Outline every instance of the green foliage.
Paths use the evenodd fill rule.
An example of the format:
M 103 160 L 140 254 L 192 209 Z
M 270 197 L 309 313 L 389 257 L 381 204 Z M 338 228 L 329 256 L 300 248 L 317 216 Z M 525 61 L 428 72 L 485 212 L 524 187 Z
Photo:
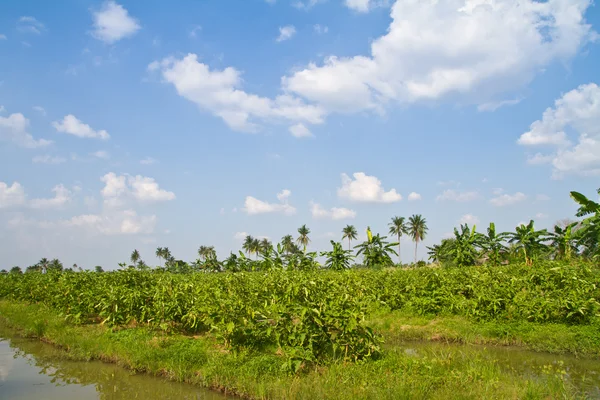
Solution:
M 379 234 L 373 236 L 369 227 L 367 229 L 367 240 L 359 245 L 354 247 L 358 249 L 357 256 L 363 255 L 363 264 L 369 268 L 380 268 L 393 265 L 393 261 L 390 255 L 398 255 L 393 247 L 398 245 L 398 243 L 390 243 L 385 240 L 386 236 L 381 237 Z
M 481 235 L 476 232 L 476 228 L 475 226 L 470 230 L 467 224 L 465 224 L 460 226 L 460 233 L 457 228 L 454 228 L 454 240 L 448 247 L 448 255 L 452 257 L 454 265 L 459 266 L 468 266 L 475 265 L 478 255 L 477 247 L 480 246 L 481 240 Z
M 321 252 L 321 256 L 326 257 L 325 267 L 333 270 L 340 271 L 348 269 L 351 267 L 351 262 L 353 258 L 351 250 L 344 250 L 341 244 L 332 240 L 330 242 L 333 248 L 332 251 L 325 252 Z
M 532 220 L 526 225 L 522 224 L 516 227 L 516 232 L 507 234 L 509 238 L 508 243 L 515 243 L 517 251 L 522 251 L 525 263 L 532 266 L 534 257 L 540 253 L 545 247 L 543 243 L 547 238 L 547 232 L 545 229 L 536 231 L 534 227 L 534 221 Z

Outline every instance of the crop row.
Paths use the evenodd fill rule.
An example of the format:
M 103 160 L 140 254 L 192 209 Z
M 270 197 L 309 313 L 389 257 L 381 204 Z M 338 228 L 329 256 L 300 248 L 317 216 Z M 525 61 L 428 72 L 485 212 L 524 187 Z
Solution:
M 521 264 L 497 267 L 441 268 L 301 272 L 277 271 L 266 273 L 174 274 L 150 271 L 144 272 L 128 270 L 108 273 L 47 273 L 9 274 L 0 277 L 0 298 L 43 303 L 58 310 L 75 323 L 99 322 L 119 326 L 135 323 L 157 326 L 176 326 L 190 332 L 210 331 L 231 349 L 251 348 L 270 349 L 282 352 L 290 369 L 296 370 L 303 361 L 319 362 L 333 358 L 360 360 L 379 353 L 380 338 L 364 323 L 369 306 L 377 304 L 418 314 L 444 314 L 461 315 L 473 318 L 580 324 L 589 323 L 600 314 L 600 269 L 594 265 L 550 262 L 531 267 Z

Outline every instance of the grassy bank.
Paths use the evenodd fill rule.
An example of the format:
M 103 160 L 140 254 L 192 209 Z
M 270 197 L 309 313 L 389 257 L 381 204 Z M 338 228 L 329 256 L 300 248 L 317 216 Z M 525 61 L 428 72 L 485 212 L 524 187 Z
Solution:
M 482 353 L 476 356 L 454 350 L 426 352 L 417 358 L 400 347 L 390 346 L 380 357 L 360 363 L 338 362 L 307 368 L 293 374 L 281 368 L 283 358 L 276 354 L 247 351 L 231 352 L 209 334 L 190 336 L 166 332 L 147 327 L 132 326 L 112 329 L 98 324 L 72 325 L 54 311 L 43 306 L 11 301 L 0 301 L 0 324 L 14 327 L 24 334 L 36 337 L 64 348 L 64 357 L 80 360 L 97 359 L 116 363 L 128 368 L 254 398 L 301 399 L 327 398 L 390 399 L 428 398 L 435 399 L 526 398 L 530 399 L 555 398 L 577 398 L 581 395 L 565 378 L 561 372 L 550 367 L 538 375 L 525 377 L 503 368 L 492 358 Z
M 368 319 L 367 324 L 376 331 L 382 333 L 385 340 L 386 347 L 409 341 L 429 341 L 447 343 L 505 346 L 517 346 L 525 349 L 556 354 L 569 354 L 580 357 L 595 358 L 600 357 L 600 320 L 594 320 L 590 325 L 573 325 L 554 323 L 537 323 L 522 321 L 479 321 L 460 316 L 415 316 L 402 311 L 374 311 Z

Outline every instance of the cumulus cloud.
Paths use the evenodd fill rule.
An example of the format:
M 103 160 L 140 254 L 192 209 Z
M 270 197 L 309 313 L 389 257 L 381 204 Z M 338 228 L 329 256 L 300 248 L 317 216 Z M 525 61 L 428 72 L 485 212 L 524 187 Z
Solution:
M 163 80 L 173 85 L 179 95 L 194 103 L 199 107 L 221 118 L 233 130 L 252 132 L 257 131 L 260 127 L 259 122 L 287 122 L 317 124 L 322 123 L 325 113 L 323 109 L 317 106 L 307 104 L 298 98 L 285 93 L 272 99 L 248 93 L 240 89 L 242 85 L 241 72 L 232 67 L 228 67 L 222 70 L 211 70 L 209 66 L 198 61 L 198 56 L 194 54 L 189 54 L 180 59 L 171 57 L 151 63 L 148 68 L 151 71 L 160 71 Z
M 75 216 L 63 222 L 63 225 L 73 227 L 83 228 L 93 233 L 98 233 L 106 235 L 122 235 L 149 234 L 154 232 L 157 219 L 155 215 L 141 216 L 134 210 L 129 209 L 127 210 L 122 210 L 107 212 L 100 214 L 86 214 Z
M 296 28 L 292 25 L 286 25 L 288 26 L 279 27 L 279 35 L 275 41 L 280 42 L 288 40 L 292 38 L 296 33 Z
M 422 198 L 420 194 L 415 192 L 411 192 L 408 196 L 408 201 L 414 201 L 421 200 Z
M 600 175 L 600 87 L 594 83 L 588 83 L 568 92 L 555 101 L 554 106 L 545 110 L 541 119 L 532 123 L 529 131 L 522 134 L 518 140 L 518 144 L 526 146 L 543 146 L 551 150 L 546 154 L 538 153 L 528 159 L 529 164 L 551 164 L 553 178 L 560 178 L 568 174 L 584 175 Z
M 290 133 L 295 137 L 297 138 L 301 138 L 312 137 L 313 135 L 309 129 L 303 124 L 301 123 L 297 123 L 299 124 L 294 125 L 289 128 Z
M 0 140 L 2 141 L 11 142 L 19 146 L 27 148 L 34 148 L 47 146 L 53 142 L 45 139 L 34 139 L 32 135 L 28 132 L 29 128 L 29 121 L 22 113 L 15 113 L 5 117 L 0 116 Z
M 123 205 L 129 200 L 136 200 L 142 202 L 157 202 L 174 200 L 176 198 L 175 193 L 161 189 L 156 181 L 152 178 L 139 175 L 134 176 L 128 175 L 117 175 L 113 171 L 104 175 L 101 180 L 105 185 L 101 191 L 105 205 L 115 207 Z
M 475 200 L 479 198 L 479 193 L 476 191 L 468 191 L 462 192 L 451 189 L 447 189 L 441 194 L 437 196 L 436 201 L 445 201 L 466 202 Z
M 281 80 L 285 90 L 310 100 L 330 111 L 351 112 L 366 110 L 380 111 L 390 102 L 408 103 L 449 98 L 480 104 L 496 101 L 504 93 L 519 89 L 532 80 L 539 71 L 554 61 L 570 59 L 578 53 L 582 46 L 597 36 L 583 16 L 592 2 L 585 0 L 557 0 L 542 2 L 535 0 L 500 0 L 496 1 L 472 0 L 421 1 L 395 1 L 391 11 L 391 22 L 385 34 L 371 42 L 370 54 L 351 57 L 328 56 L 322 64 L 311 63 Z M 368 9 L 369 2 L 362 0 L 348 0 L 359 10 Z
M 291 195 L 291 191 L 285 189 L 276 195 L 280 203 L 271 203 L 257 199 L 252 196 L 247 196 L 245 199 L 245 203 L 242 209 L 245 212 L 249 215 L 253 215 L 269 213 L 280 213 L 286 215 L 292 215 L 296 213 L 296 208 L 288 204 L 288 200 Z
M 465 214 L 459 219 L 458 223 L 461 224 L 467 224 L 471 226 L 478 224 L 479 224 L 480 220 L 479 218 L 471 214 Z
M 512 195 L 508 194 L 503 194 L 491 199 L 490 198 L 490 203 L 495 206 L 501 207 L 502 206 L 507 206 L 516 204 L 525 200 L 527 197 L 526 195 L 520 192 L 518 192 Z
M 385 203 L 392 203 L 402 200 L 402 196 L 393 188 L 386 192 L 382 186 L 381 182 L 377 177 L 367 175 L 362 172 L 355 172 L 352 179 L 345 173 L 341 174 L 342 186 L 336 191 L 339 197 L 358 202 Z
M 38 209 L 60 208 L 66 204 L 71 201 L 72 196 L 72 192 L 63 185 L 61 184 L 55 186 L 52 190 L 54 193 L 54 197 L 50 198 L 45 198 L 31 199 L 30 204 L 31 208 Z
M 0 181 L 0 209 L 5 208 L 22 205 L 26 202 L 26 197 L 24 189 L 22 185 L 18 182 L 14 182 L 9 186 L 7 183 Z
M 124 38 L 133 36 L 141 27 L 136 19 L 130 16 L 127 10 L 122 6 L 113 1 L 108 1 L 103 4 L 100 10 L 93 12 L 93 29 L 91 33 L 93 37 L 108 44 L 112 44 Z
M 324 208 L 319 204 L 314 202 L 310 202 L 310 208 L 313 218 L 318 219 L 329 219 L 336 220 L 347 219 L 351 219 L 356 217 L 356 211 L 346 208 L 342 208 L 334 207 L 328 210 Z
M 65 116 L 62 121 L 56 121 L 52 123 L 53 127 L 59 132 L 70 134 L 82 138 L 98 138 L 104 140 L 111 138 L 107 131 L 103 130 L 96 131 L 86 124 L 81 121 L 73 115 L 69 114 L 70 115 Z

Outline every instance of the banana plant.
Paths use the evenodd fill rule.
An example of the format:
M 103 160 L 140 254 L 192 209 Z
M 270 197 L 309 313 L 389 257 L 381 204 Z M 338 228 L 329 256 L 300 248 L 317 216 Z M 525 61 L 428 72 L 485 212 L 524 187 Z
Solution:
M 354 257 L 351 250 L 344 250 L 341 244 L 332 240 L 330 242 L 333 248 L 332 251 L 321 252 L 320 255 L 326 257 L 325 267 L 333 270 L 340 271 L 348 269 L 351 267 L 351 263 Z
M 456 228 L 454 228 L 454 233 L 455 239 L 449 250 L 449 254 L 452 258 L 455 265 L 458 266 L 469 266 L 474 265 L 477 259 L 478 255 L 477 247 L 480 247 L 481 235 L 476 232 L 476 228 L 475 224 L 471 230 L 467 224 L 461 225 L 460 226 L 460 231 Z
M 495 225 L 492 221 L 487 229 L 487 235 L 481 234 L 479 242 L 479 245 L 487 259 L 487 263 L 493 265 L 499 265 L 502 259 L 502 255 L 506 252 L 506 247 L 503 243 L 509 235 L 506 233 L 497 233 L 496 230 Z
M 354 248 L 358 249 L 357 256 L 363 255 L 363 262 L 366 267 L 373 268 L 379 268 L 393 265 L 393 261 L 390 255 L 398 255 L 394 248 L 399 243 L 390 243 L 386 241 L 387 237 L 385 236 L 380 236 L 379 234 L 373 235 L 369 226 L 367 229 L 367 240 Z
M 576 217 L 587 217 L 580 224 L 575 234 L 578 244 L 583 247 L 583 254 L 589 258 L 596 259 L 600 259 L 600 203 L 591 200 L 582 194 L 574 191 L 570 192 L 571 198 L 580 206 L 577 211 Z M 600 188 L 596 191 L 600 196 Z
M 547 230 L 544 229 L 536 231 L 534 227 L 534 222 L 532 219 L 527 225 L 523 224 L 516 227 L 516 232 L 508 234 L 509 239 L 509 243 L 516 245 L 516 251 L 522 251 L 526 265 L 530 266 L 533 265 L 533 258 L 538 251 L 542 250 L 546 247 L 543 242 L 547 239 Z

